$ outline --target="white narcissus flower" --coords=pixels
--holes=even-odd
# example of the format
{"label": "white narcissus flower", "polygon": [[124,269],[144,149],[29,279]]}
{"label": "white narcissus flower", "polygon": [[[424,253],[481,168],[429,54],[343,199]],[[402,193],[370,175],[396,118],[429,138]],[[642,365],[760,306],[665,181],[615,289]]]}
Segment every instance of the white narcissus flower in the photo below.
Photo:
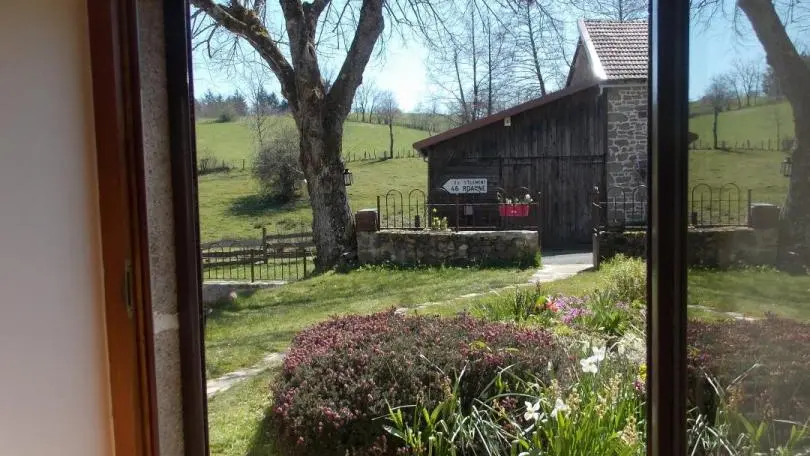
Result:
{"label": "white narcissus flower", "polygon": [[533,405],[529,402],[525,402],[526,411],[524,414],[524,419],[528,421],[537,421],[540,417],[539,411],[540,407],[540,403],[539,401]]}
{"label": "white narcissus flower", "polygon": [[602,347],[596,348],[597,347],[593,348],[593,356],[591,357],[596,358],[597,363],[598,362],[603,361],[606,355],[606,347]]}
{"label": "white narcissus flower", "polygon": [[596,374],[598,370],[596,363],[592,357],[580,360],[581,368],[584,373],[591,373]]}
{"label": "white narcissus flower", "polygon": [[557,398],[555,404],[555,406],[551,413],[551,417],[556,419],[558,413],[562,412],[566,412],[570,410],[568,406],[563,402],[561,398]]}

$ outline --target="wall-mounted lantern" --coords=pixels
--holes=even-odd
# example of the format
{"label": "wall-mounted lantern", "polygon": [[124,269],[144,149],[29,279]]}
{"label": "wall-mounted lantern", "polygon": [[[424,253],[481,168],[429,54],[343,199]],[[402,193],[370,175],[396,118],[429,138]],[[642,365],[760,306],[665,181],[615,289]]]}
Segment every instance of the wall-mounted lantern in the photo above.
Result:
{"label": "wall-mounted lantern", "polygon": [[353,182],[353,175],[348,169],[344,169],[343,175],[344,181],[345,186],[351,186]]}
{"label": "wall-mounted lantern", "polygon": [[790,157],[788,157],[782,162],[781,167],[781,172],[784,177],[790,177],[792,173],[792,161]]}

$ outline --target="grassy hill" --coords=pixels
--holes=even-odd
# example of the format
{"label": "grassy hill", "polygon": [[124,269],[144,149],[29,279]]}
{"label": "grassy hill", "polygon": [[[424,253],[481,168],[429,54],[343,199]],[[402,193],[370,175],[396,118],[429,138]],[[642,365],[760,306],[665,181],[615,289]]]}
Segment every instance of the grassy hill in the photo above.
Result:
{"label": "grassy hill", "polygon": [[[764,143],[766,149],[770,138],[772,149],[776,149],[777,137],[777,123],[779,123],[779,137],[784,138],[793,137],[794,133],[793,117],[790,105],[786,101],[772,104],[766,104],[728,111],[720,113],[718,123],[718,140],[727,142],[728,147],[742,147],[745,142],[750,141],[752,147],[758,148]],[[711,147],[712,137],[713,113],[709,112],[691,118],[689,124],[691,131],[699,135],[702,147]]]}
{"label": "grassy hill", "polygon": [[[198,157],[203,158],[207,156],[215,157],[220,160],[241,164],[241,160],[245,160],[247,167],[251,163],[255,154],[254,136],[248,121],[243,118],[233,122],[225,123],[217,123],[210,120],[199,121],[196,126]],[[354,122],[346,122],[344,128],[343,151],[344,155],[376,152],[379,158],[389,147],[389,134],[387,126],[383,125]],[[412,150],[412,144],[428,136],[426,131],[411,129],[394,125],[394,151]],[[292,118],[286,116],[273,119],[274,125],[287,125],[292,126],[293,122]]]}
{"label": "grassy hill", "polygon": [[[199,200],[201,237],[203,242],[226,238],[246,237],[255,238],[259,236],[261,226],[267,226],[269,230],[290,229],[293,225],[302,224],[308,229],[311,221],[311,212],[305,188],[296,201],[282,206],[270,206],[259,197],[259,188],[249,171],[239,169],[226,173],[217,173],[199,176]],[[376,207],[376,196],[394,188],[406,192],[414,188],[424,189],[427,184],[427,165],[420,157],[407,159],[358,161],[347,164],[354,176],[354,184],[349,189],[349,197],[353,210]],[[202,158],[207,155],[223,160],[240,163],[243,159],[249,167],[254,153],[253,137],[248,125],[242,121],[221,124],[203,121],[197,124],[198,155]],[[378,157],[388,146],[388,131],[387,126],[348,122],[344,132],[344,154],[377,151]],[[410,149],[412,143],[427,136],[427,132],[399,127],[394,127],[395,150]],[[283,122],[293,122],[287,117]]]}

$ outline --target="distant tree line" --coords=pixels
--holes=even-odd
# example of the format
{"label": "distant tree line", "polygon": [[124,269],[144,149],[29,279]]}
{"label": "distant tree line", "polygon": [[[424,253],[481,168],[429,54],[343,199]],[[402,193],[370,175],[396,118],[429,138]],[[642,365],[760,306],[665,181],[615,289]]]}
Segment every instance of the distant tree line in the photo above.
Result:
{"label": "distant tree line", "polygon": [[249,100],[239,91],[235,91],[232,95],[226,96],[212,92],[210,89],[204,93],[202,97],[195,99],[195,114],[197,118],[209,118],[219,122],[229,122],[241,117],[262,113],[285,113],[288,109],[287,101],[278,97],[274,92],[267,92],[262,88],[258,88]]}
{"label": "distant tree line", "polygon": [[[713,115],[713,148],[718,150],[718,125],[720,113],[734,109],[749,107],[756,103],[758,99],[765,98],[769,100],[782,100],[785,95],[777,79],[771,66],[764,66],[755,60],[745,61],[740,60],[735,63],[731,70],[713,77],[701,101],[705,106],[710,107]],[[781,118],[778,108],[774,108],[771,117],[776,129],[777,144],[781,144],[783,139],[781,129],[784,119]],[[810,55],[804,53],[802,57],[810,67]]]}

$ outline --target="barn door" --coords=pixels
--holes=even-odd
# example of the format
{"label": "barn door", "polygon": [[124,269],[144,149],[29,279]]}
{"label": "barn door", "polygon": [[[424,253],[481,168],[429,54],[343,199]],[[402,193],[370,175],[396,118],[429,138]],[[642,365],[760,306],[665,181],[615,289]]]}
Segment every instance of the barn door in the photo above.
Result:
{"label": "barn door", "polygon": [[537,186],[542,194],[541,214],[542,226],[542,247],[546,250],[578,248],[589,244],[591,240],[590,213],[590,192],[594,185],[602,186],[604,171],[604,160],[603,156],[585,155],[540,157],[536,173]]}

